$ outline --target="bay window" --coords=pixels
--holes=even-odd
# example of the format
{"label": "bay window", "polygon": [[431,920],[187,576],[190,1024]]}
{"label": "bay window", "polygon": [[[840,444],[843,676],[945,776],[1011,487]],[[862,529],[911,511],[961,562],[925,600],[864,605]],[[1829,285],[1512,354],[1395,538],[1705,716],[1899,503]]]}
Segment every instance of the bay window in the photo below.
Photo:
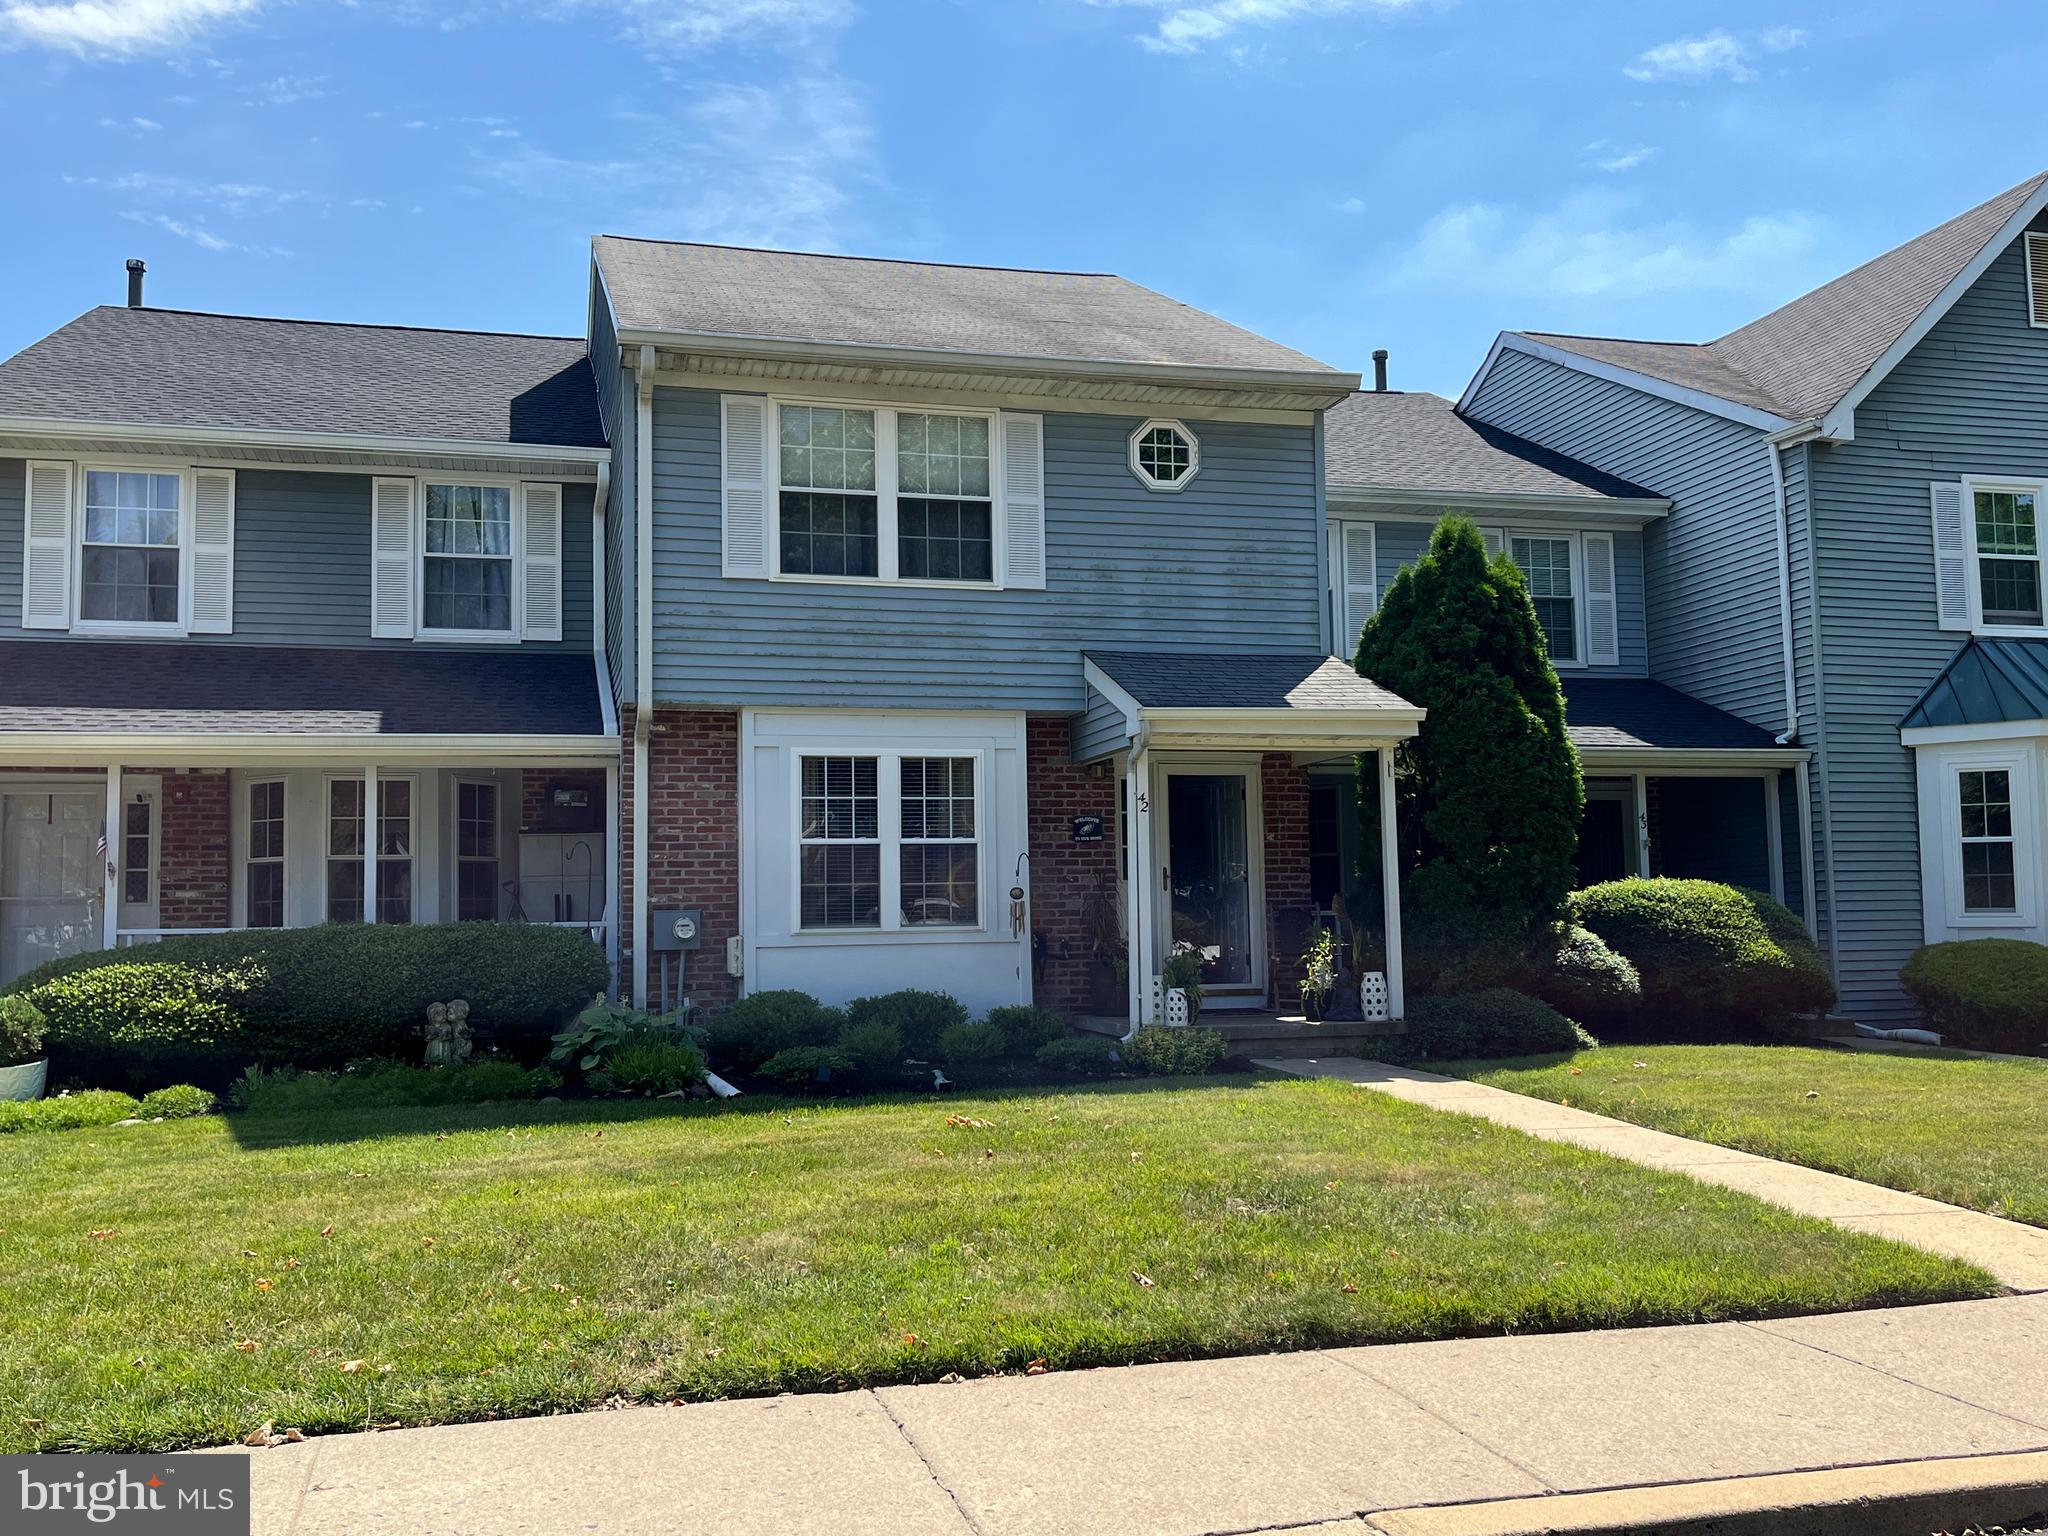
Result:
{"label": "bay window", "polygon": [[849,753],[801,755],[798,774],[797,883],[798,926],[803,930],[980,928],[982,924],[981,765],[977,754]]}
{"label": "bay window", "polygon": [[2017,851],[2014,827],[2011,772],[2007,769],[1975,768],[1957,772],[1962,910],[1970,914],[2002,914],[2017,912]]}

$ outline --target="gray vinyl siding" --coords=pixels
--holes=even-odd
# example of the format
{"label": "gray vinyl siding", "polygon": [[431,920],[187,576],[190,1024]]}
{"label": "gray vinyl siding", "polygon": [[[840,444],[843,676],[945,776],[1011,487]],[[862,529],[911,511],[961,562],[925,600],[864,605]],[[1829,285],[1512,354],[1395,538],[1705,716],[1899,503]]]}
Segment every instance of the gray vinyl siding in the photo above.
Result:
{"label": "gray vinyl siding", "polygon": [[[188,636],[191,644],[304,644],[355,647],[410,646],[414,641],[373,639],[370,632],[370,476],[293,470],[242,469],[236,476],[234,629],[231,634]],[[563,641],[525,643],[533,649],[590,651],[592,631],[592,487],[586,483],[564,486]],[[63,631],[20,629],[24,463],[18,459],[0,459],[0,638],[63,640]]]}
{"label": "gray vinyl siding", "polygon": [[[1567,667],[1571,676],[1644,676],[1647,672],[1647,644],[1644,597],[1644,538],[1640,529],[1611,529],[1614,541],[1616,597],[1619,620],[1619,663],[1615,665]],[[1402,567],[1414,564],[1426,546],[1434,524],[1411,517],[1401,521],[1375,517],[1375,580],[1382,595]],[[1551,524],[1504,522],[1498,513],[1466,513],[1482,526],[1551,531]],[[1355,517],[1357,512],[1340,510],[1339,517]],[[1575,531],[1566,525],[1558,525],[1556,532]]]}
{"label": "gray vinyl siding", "polygon": [[1146,491],[1127,468],[1127,439],[1142,417],[1071,413],[1045,414],[1047,588],[1042,591],[812,584],[726,579],[720,573],[719,395],[709,391],[657,389],[654,407],[655,696],[665,703],[1012,709],[1071,714],[1086,708],[1080,653],[1088,647],[1321,653],[1318,474],[1311,426],[1189,421],[1201,447],[1201,470],[1187,489],[1170,495]]}
{"label": "gray vinyl siding", "polygon": [[1898,722],[1956,651],[1963,637],[1938,629],[1930,525],[1929,482],[1974,473],[2048,478],[2048,332],[2028,326],[2022,242],[2016,240],[1857,409],[1854,442],[1817,448],[1812,454],[1823,638],[1823,684],[1836,885],[1841,912],[1839,965],[1844,1005],[1854,1016],[1875,1023],[1910,1020],[1914,1011],[1895,979],[1900,965],[1922,941],[1921,868],[1912,754],[1899,743]]}
{"label": "gray vinyl siding", "polygon": [[632,378],[620,363],[614,321],[594,264],[590,281],[588,335],[591,366],[597,385],[599,407],[613,455],[610,497],[605,516],[606,652],[615,698],[622,704],[632,700],[635,659],[635,554],[637,459],[637,397]]}
{"label": "gray vinyl siding", "polygon": [[1084,712],[1073,720],[1070,753],[1077,762],[1084,762],[1109,755],[1125,746],[1130,739],[1128,724],[1121,709],[1091,688],[1087,690],[1087,704]]}
{"label": "gray vinyl siding", "polygon": [[1784,708],[1774,491],[1760,431],[1523,353],[1502,352],[1469,414],[1622,477],[1673,501],[1672,512],[1648,527],[1645,543],[1649,675],[1765,728],[1782,731]]}

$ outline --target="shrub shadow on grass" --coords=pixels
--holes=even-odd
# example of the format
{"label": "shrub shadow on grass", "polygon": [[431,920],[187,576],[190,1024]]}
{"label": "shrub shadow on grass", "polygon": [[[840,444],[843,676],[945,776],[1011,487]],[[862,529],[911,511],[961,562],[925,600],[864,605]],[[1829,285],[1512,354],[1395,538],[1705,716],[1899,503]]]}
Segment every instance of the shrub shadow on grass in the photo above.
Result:
{"label": "shrub shadow on grass", "polygon": [[942,1111],[952,1104],[1083,1095],[1094,1097],[1140,1095],[1198,1086],[1249,1088],[1274,1079],[1264,1076],[1222,1076],[1095,1079],[1076,1077],[1064,1083],[826,1097],[746,1093],[732,1100],[652,1099],[563,1099],[555,1102],[515,1101],[463,1105],[331,1109],[304,1113],[231,1113],[224,1117],[232,1138],[244,1151],[354,1143],[440,1132],[507,1131],[531,1127],[628,1125],[650,1120],[787,1114],[795,1110],[822,1111],[925,1105]]}

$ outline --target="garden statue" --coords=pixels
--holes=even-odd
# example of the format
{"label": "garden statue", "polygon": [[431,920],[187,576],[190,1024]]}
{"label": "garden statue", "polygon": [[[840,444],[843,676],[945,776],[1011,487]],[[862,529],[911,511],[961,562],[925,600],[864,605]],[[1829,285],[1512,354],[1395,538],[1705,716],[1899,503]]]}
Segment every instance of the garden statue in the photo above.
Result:
{"label": "garden statue", "polygon": [[467,1022],[469,1007],[466,1001],[458,999],[445,1004],[432,1003],[427,1011],[425,1062],[428,1066],[458,1065],[468,1060],[472,1052],[473,1044]]}

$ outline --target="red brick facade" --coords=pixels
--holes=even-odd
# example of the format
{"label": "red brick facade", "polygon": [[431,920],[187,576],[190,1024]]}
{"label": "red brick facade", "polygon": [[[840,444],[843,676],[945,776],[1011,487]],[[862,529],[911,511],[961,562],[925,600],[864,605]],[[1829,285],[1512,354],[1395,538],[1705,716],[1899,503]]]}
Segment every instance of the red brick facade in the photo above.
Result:
{"label": "red brick facade", "polygon": [[[1087,1007],[1094,936],[1088,928],[1090,896],[1099,891],[1116,902],[1118,778],[1107,763],[1077,766],[1070,762],[1069,722],[1063,717],[1033,718],[1027,722],[1027,810],[1034,934],[1045,946],[1037,965],[1035,997],[1040,1005],[1073,1013]],[[1086,814],[1103,818],[1104,836],[1101,842],[1078,843],[1073,840],[1073,819]]]}
{"label": "red brick facade", "polygon": [[[698,1006],[714,1011],[737,995],[740,980],[727,974],[726,941],[739,932],[739,714],[658,707],[649,746],[649,908],[690,906],[703,911],[702,948],[687,953],[686,992]],[[622,710],[621,735],[626,744],[621,770],[621,913],[630,910],[633,875],[633,708]],[[629,930],[622,935],[622,976],[630,987],[630,948],[638,937]],[[659,991],[650,967],[650,992]]]}
{"label": "red brick facade", "polygon": [[231,925],[230,817],[231,801],[229,774],[224,770],[177,771],[157,770],[162,776],[161,822],[158,863],[159,926],[166,928],[223,928]]}
{"label": "red brick facade", "polygon": [[1298,1004],[1304,927],[1313,906],[1310,876],[1310,775],[1284,754],[1265,754],[1260,765],[1265,825],[1264,872],[1270,991],[1281,1012],[1292,1012]]}

